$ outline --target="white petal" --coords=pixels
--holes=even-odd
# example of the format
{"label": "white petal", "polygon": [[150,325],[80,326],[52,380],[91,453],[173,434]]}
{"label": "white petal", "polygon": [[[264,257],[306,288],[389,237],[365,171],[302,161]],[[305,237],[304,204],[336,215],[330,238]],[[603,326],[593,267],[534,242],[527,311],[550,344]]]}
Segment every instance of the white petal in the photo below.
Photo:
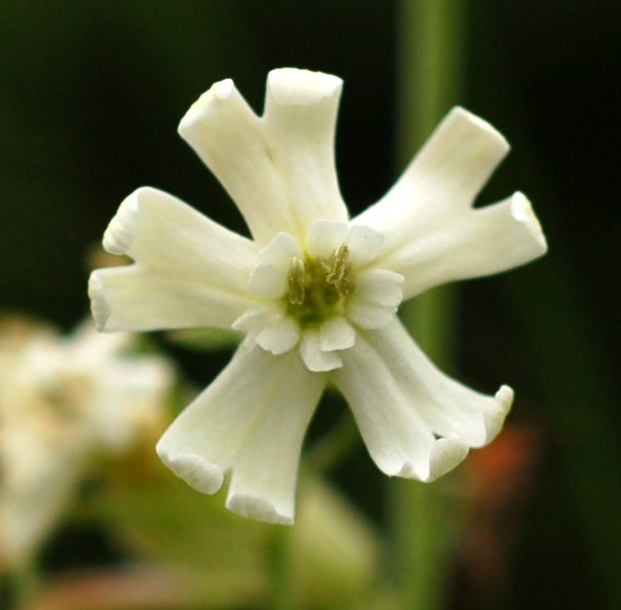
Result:
{"label": "white petal", "polygon": [[359,335],[353,348],[342,353],[344,366],[332,373],[332,379],[349,404],[371,457],[382,471],[391,476],[402,476],[428,480],[430,474],[429,459],[435,440],[431,429],[424,423],[416,410],[399,386],[385,363],[365,338]]}
{"label": "white petal", "polygon": [[167,467],[171,469],[176,475],[182,479],[191,487],[202,493],[212,494],[219,490],[224,480],[224,473],[223,469],[216,465],[208,462],[199,455],[192,453],[179,453],[172,456],[167,453],[165,449],[161,449],[158,443],[158,454]]}
{"label": "white petal", "polygon": [[251,349],[241,346],[231,362],[211,385],[188,407],[177,418],[159,441],[157,451],[165,463],[192,486],[208,493],[216,491],[222,481],[222,472],[233,470],[227,505],[231,509],[252,518],[280,523],[292,523],[294,514],[295,489],[301,446],[306,428],[326,382],[325,375],[309,374],[296,353],[275,357],[259,348]]}
{"label": "white petal", "polygon": [[347,221],[348,213],[340,193],[334,159],[336,119],[342,86],[342,79],[332,75],[304,70],[286,68],[271,71],[268,76],[264,118],[266,131],[284,178],[288,183],[288,187],[301,235],[305,235],[312,223],[319,218],[342,221]]}
{"label": "white petal", "polygon": [[300,338],[300,328],[297,322],[288,316],[284,316],[267,325],[256,335],[255,340],[259,346],[275,355],[283,354],[294,348],[297,344]]}
{"label": "white petal", "polygon": [[310,227],[307,237],[307,248],[310,256],[316,258],[326,258],[333,254],[343,243],[348,231],[347,223],[327,220],[317,220]]}
{"label": "white petal", "polygon": [[368,300],[358,294],[355,293],[347,302],[347,316],[357,325],[366,329],[374,329],[381,328],[390,322],[397,312],[397,306],[388,306]]}
{"label": "white petal", "polygon": [[255,263],[257,248],[251,241],[225,229],[174,197],[152,188],[141,188],[123,202],[104,235],[104,247],[114,254],[127,254],[137,262],[133,265],[97,270],[92,274],[89,285],[93,314],[99,330],[146,330],[200,326],[228,327],[252,303],[247,288],[247,279]]}
{"label": "white petal", "polygon": [[435,441],[431,453],[429,462],[429,481],[432,481],[449,472],[461,463],[469,453],[469,447],[463,440],[457,437],[440,438]]}
{"label": "white petal", "polygon": [[309,370],[315,372],[321,372],[330,371],[342,366],[342,361],[339,355],[332,351],[322,351],[320,344],[319,332],[315,330],[308,330],[304,332],[300,346],[300,354],[302,359]]}
{"label": "white petal", "polygon": [[271,110],[272,105],[279,106],[290,106],[294,109],[279,108],[274,112],[283,113],[279,120],[284,120],[290,114],[300,112],[305,121],[315,117],[319,122],[320,126],[325,129],[324,121],[329,122],[331,115],[333,123],[334,117],[324,110],[324,119],[320,121],[313,111],[306,115],[303,110],[296,109],[297,106],[313,106],[325,102],[331,105],[332,114],[336,115],[338,100],[342,87],[342,80],[334,75],[293,68],[282,68],[273,70],[268,74],[267,89],[268,87],[267,105],[266,110]]}
{"label": "white petal", "polygon": [[269,244],[260,251],[257,257],[259,263],[253,271],[249,280],[249,286],[253,293],[272,298],[281,297],[286,292],[288,284],[288,274],[292,259],[303,255],[302,249],[298,239],[287,233],[279,233]]}
{"label": "white petal", "polygon": [[334,166],[334,126],[341,82],[334,77],[304,72],[296,80],[294,72],[271,72],[268,82],[265,116],[260,119],[251,109],[230,80],[217,83],[192,106],[181,122],[179,132],[198,154],[222,184],[241,211],[255,239],[265,245],[281,230],[302,237],[316,217],[346,218],[346,209],[340,198]]}
{"label": "white petal", "polygon": [[497,204],[466,211],[463,215],[447,218],[445,223],[412,240],[384,256],[382,263],[405,277],[403,292],[406,299],[422,292],[430,287],[452,281],[485,276],[501,272],[527,263],[544,254],[547,249],[545,237],[526,197],[519,192],[510,198]]}
{"label": "white petal", "polygon": [[[125,254],[135,260],[155,268],[169,271],[173,268],[190,269],[196,257],[213,266],[216,264],[232,268],[225,271],[220,270],[218,274],[225,277],[238,267],[247,267],[254,263],[259,249],[252,241],[216,223],[179,199],[163,191],[149,187],[143,187],[136,190],[122,202],[117,213],[110,223],[104,235],[103,243],[106,250],[113,254]],[[236,275],[246,274],[238,271]]]}
{"label": "white petal", "polygon": [[[509,387],[503,386],[495,397],[480,394],[445,375],[434,366],[415,343],[399,321],[395,320],[381,330],[359,334],[355,346],[341,354],[344,366],[333,374],[333,380],[350,404],[372,457],[385,473],[418,478],[425,481],[431,480],[456,466],[466,455],[469,447],[479,447],[491,441],[499,431],[511,405],[513,394]],[[436,440],[435,435],[445,437]]]}
{"label": "white petal", "polygon": [[300,338],[300,329],[298,323],[293,319],[286,315],[282,308],[277,305],[270,303],[252,307],[235,321],[232,326],[233,330],[246,332],[249,340],[256,343],[265,350],[276,355],[284,354],[296,346]]}
{"label": "white petal", "polygon": [[259,422],[253,434],[242,447],[234,467],[226,505],[231,510],[245,516],[274,523],[291,524],[294,519],[295,491],[300,454],[304,436],[310,420],[326,384],[326,376],[308,372],[297,356],[292,355],[294,364],[280,372],[279,393]]}
{"label": "white petal", "polygon": [[471,447],[481,447],[492,441],[500,430],[513,402],[513,391],[507,386],[502,386],[494,397],[473,390],[448,376],[441,371],[430,361],[398,319],[396,320],[374,335],[369,335],[381,356],[388,364],[401,385],[417,396],[420,403],[421,414],[436,434],[446,437],[459,437]]}
{"label": "white petal", "polygon": [[291,234],[281,232],[265,247],[259,253],[257,258],[261,263],[270,264],[288,270],[291,259],[295,257],[301,257],[303,253],[299,240]]}
{"label": "white petal", "polygon": [[349,246],[350,260],[351,264],[355,267],[359,267],[368,263],[374,259],[385,240],[384,236],[379,232],[362,225],[354,225],[350,227],[345,243]]}
{"label": "white petal", "polygon": [[378,256],[378,264],[392,269],[405,277],[404,298],[408,299],[431,287],[445,282],[493,274],[529,262],[546,252],[547,247],[540,226],[525,197],[518,193],[508,200],[488,207],[472,209],[474,199],[490,175],[509,149],[507,142],[490,124],[460,108],[455,108],[445,118],[395,185],[382,199],[354,220],[355,224],[369,225],[383,233],[387,239]]}
{"label": "white petal", "polygon": [[319,346],[322,351],[331,351],[348,349],[354,345],[356,338],[356,331],[344,316],[333,316],[321,325],[319,332]]}
{"label": "white petal", "polygon": [[364,271],[356,277],[357,290],[364,299],[373,303],[390,307],[397,307],[402,302],[403,298],[402,285],[404,281],[403,276],[396,272],[385,269],[370,268]]}
{"label": "white petal", "polygon": [[278,298],[284,295],[287,290],[288,282],[288,273],[280,267],[274,265],[259,263],[252,272],[249,279],[248,285],[251,291],[255,294],[271,298]]}
{"label": "white petal", "polygon": [[206,326],[228,328],[250,303],[249,298],[222,290],[218,287],[185,280],[167,274],[160,275],[139,265],[130,265],[94,271],[89,279],[89,294],[92,312],[98,330],[108,332],[120,330],[151,330],[202,327]]}
{"label": "white petal", "polygon": [[261,328],[275,319],[278,319],[282,315],[280,309],[276,306],[272,304],[253,305],[237,319],[232,323],[232,329],[236,331],[240,331],[248,333],[258,332]]}
{"label": "white petal", "polygon": [[486,122],[462,108],[456,107],[442,121],[393,187],[383,198],[356,218],[354,222],[372,227],[398,243],[409,241],[419,233],[424,233],[426,227],[436,225],[439,219],[469,208],[480,190],[496,167],[509,150],[508,144],[502,135]]}
{"label": "white petal", "polygon": [[395,316],[402,301],[402,293],[401,286],[403,282],[403,276],[388,270],[371,268],[364,271],[357,277],[357,288],[353,295],[349,298],[346,304],[346,314],[355,324],[365,329],[376,329],[381,328],[390,322]]}

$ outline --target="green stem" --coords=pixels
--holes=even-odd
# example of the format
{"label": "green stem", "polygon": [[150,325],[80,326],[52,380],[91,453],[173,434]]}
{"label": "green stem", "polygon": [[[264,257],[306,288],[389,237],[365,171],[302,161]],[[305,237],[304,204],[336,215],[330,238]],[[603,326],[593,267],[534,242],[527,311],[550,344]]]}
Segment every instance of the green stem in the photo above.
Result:
{"label": "green stem", "polygon": [[460,101],[464,87],[464,45],[465,1],[455,0],[401,0],[398,18],[399,27],[398,38],[398,117],[400,125],[400,140],[397,144],[400,161],[406,162],[411,158],[413,151],[422,145],[438,122],[451,107]]}
{"label": "green stem", "polygon": [[271,541],[270,553],[272,581],[272,589],[273,595],[271,607],[274,610],[295,610],[294,596],[292,588],[291,567],[291,528],[284,526],[273,526],[273,533]]}
{"label": "green stem", "polygon": [[[444,115],[459,99],[462,89],[463,27],[464,19],[462,3],[458,0],[401,0],[399,17],[399,64],[398,68],[400,141],[398,147],[400,161],[404,164],[421,145]],[[452,505],[444,480],[430,485],[396,478],[392,483],[389,507],[396,564],[397,587],[402,610],[435,610],[443,607],[454,541],[454,529],[446,525],[455,522],[450,511]],[[416,298],[415,303],[402,308],[402,317],[428,355],[442,368],[448,368],[453,358],[455,317],[455,300],[453,290],[442,286]]]}
{"label": "green stem", "polygon": [[13,607],[17,610],[28,607],[30,601],[33,595],[38,591],[40,583],[40,576],[37,568],[33,561],[29,560],[21,564],[13,573],[14,596]]}

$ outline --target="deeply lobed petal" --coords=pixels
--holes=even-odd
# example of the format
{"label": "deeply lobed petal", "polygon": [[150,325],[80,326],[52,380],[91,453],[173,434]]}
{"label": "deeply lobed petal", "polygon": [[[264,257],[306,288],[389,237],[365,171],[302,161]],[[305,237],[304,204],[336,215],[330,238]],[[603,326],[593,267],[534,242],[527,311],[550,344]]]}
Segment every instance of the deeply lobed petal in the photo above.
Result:
{"label": "deeply lobed petal", "polygon": [[333,373],[333,380],[350,405],[370,453],[379,468],[387,474],[415,478],[429,482],[453,468],[464,459],[470,447],[480,447],[491,441],[499,431],[511,405],[513,394],[510,388],[503,386],[494,398],[474,391],[445,375],[434,366],[415,343],[400,322],[396,319],[380,330],[361,334],[352,348],[342,353],[343,367]]}
{"label": "deeply lobed petal", "polygon": [[522,193],[516,193],[507,200],[481,208],[470,210],[466,213],[452,218],[417,238],[384,255],[381,262],[404,276],[403,293],[406,300],[431,287],[453,281],[481,277],[498,273],[525,264],[547,252],[547,244],[539,223],[527,198]]}
{"label": "deeply lobed petal", "polygon": [[479,209],[472,209],[474,199],[492,172],[510,148],[502,135],[486,122],[461,108],[455,108],[445,118],[390,191],[379,201],[355,219],[353,223],[368,225],[382,232],[387,239],[378,257],[379,263],[405,276],[404,298],[408,299],[430,287],[450,281],[493,274],[528,262],[544,254],[547,248],[544,236],[527,199],[519,192],[507,201]]}
{"label": "deeply lobed petal", "polygon": [[242,344],[230,363],[211,385],[186,408],[163,435],[157,446],[158,455],[175,473],[199,491],[213,493],[221,486],[225,471],[232,470],[227,505],[231,510],[252,518],[277,523],[289,524],[293,522],[296,481],[301,447],[306,429],[326,383],[325,375],[309,373],[296,353],[275,357],[259,348]]}
{"label": "deeply lobed petal", "polygon": [[521,193],[494,205],[474,210],[473,200],[509,148],[507,142],[491,125],[459,107],[450,112],[387,195],[350,223],[339,191],[334,160],[334,132],[342,81],[334,76],[287,68],[273,71],[268,76],[264,115],[257,117],[229,79],[216,84],[195,103],[182,120],[178,130],[216,176],[238,206],[251,231],[254,242],[228,231],[169,195],[153,189],[140,189],[125,201],[105,234],[104,245],[110,252],[134,257],[133,266],[95,271],[88,285],[99,330],[175,328],[194,326],[229,326],[247,333],[247,339],[221,374],[172,424],[158,444],[158,454],[173,471],[198,490],[211,494],[220,489],[227,471],[232,472],[226,507],[243,515],[275,523],[292,523],[299,456],[306,427],[328,379],[332,379],[350,404],[372,457],[386,474],[431,481],[461,463],[471,447],[483,446],[497,434],[512,403],[512,389],[503,386],[494,398],[475,392],[440,372],[420,350],[395,316],[400,302],[440,283],[495,273],[528,262],[546,251],[546,241],[528,200]]}
{"label": "deeply lobed petal", "polygon": [[99,331],[146,330],[200,326],[229,327],[250,305],[251,299],[247,289],[248,276],[255,262],[258,247],[251,241],[222,227],[171,195],[152,188],[140,188],[123,202],[104,235],[104,247],[113,254],[126,254],[135,260],[136,264],[97,270],[90,276],[89,287],[93,314]]}
{"label": "deeply lobed petal", "polygon": [[415,224],[420,227],[419,231],[423,232],[427,226],[437,224],[438,220],[470,208],[475,198],[493,171],[508,152],[509,146],[505,138],[488,123],[462,108],[458,107],[452,109],[435,130],[398,180],[383,198],[366,210],[356,218],[356,223],[367,225],[398,240],[411,239],[410,228]]}
{"label": "deeply lobed petal", "polygon": [[179,125],[179,133],[193,148],[222,184],[241,211],[256,241],[265,246],[278,232],[285,231],[302,238],[315,219],[322,218],[342,221],[347,219],[347,210],[340,195],[334,163],[334,132],[342,81],[335,76],[294,69],[282,69],[269,72],[264,115],[258,118],[229,79],[217,83],[192,106]]}

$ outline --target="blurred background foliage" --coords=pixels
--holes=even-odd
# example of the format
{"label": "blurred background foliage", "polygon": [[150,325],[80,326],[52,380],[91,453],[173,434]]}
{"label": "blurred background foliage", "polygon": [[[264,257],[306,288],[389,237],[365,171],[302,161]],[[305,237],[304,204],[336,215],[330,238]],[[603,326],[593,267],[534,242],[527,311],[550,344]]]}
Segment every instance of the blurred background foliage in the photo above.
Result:
{"label": "blurred background foliage", "polygon": [[[531,198],[548,236],[551,251],[545,259],[502,277],[469,282],[459,287],[459,378],[486,392],[506,382],[518,390],[510,427],[518,433],[489,458],[472,456],[497,477],[498,486],[480,491],[471,530],[454,569],[452,603],[454,608],[621,608],[621,448],[619,294],[620,281],[618,111],[621,101],[621,3],[615,1],[559,0],[508,2],[473,0],[467,6],[464,106],[489,120],[508,138],[514,149],[478,201],[489,204],[520,188]],[[0,245],[0,307],[35,314],[68,329],[87,312],[86,281],[90,256],[122,199],[140,185],[153,185],[175,194],[217,220],[243,232],[242,220],[220,186],[176,133],[176,126],[191,103],[215,81],[231,76],[256,111],[261,111],[266,73],[274,67],[297,66],[338,74],[345,82],[337,136],[337,158],[342,192],[354,213],[381,197],[397,175],[396,63],[398,4],[391,0],[205,1],[4,0],[0,7]],[[361,449],[334,473],[336,481],[374,523],[383,524],[382,479]],[[189,377],[204,386],[227,360],[227,353],[205,354],[171,347]],[[95,551],[85,554],[59,535],[61,555],[50,554],[52,565],[96,562],[115,553],[91,531],[82,541]],[[497,575],[484,551],[500,541],[506,542],[503,586],[477,588],[475,573]],[[331,414],[318,413],[318,429]]]}

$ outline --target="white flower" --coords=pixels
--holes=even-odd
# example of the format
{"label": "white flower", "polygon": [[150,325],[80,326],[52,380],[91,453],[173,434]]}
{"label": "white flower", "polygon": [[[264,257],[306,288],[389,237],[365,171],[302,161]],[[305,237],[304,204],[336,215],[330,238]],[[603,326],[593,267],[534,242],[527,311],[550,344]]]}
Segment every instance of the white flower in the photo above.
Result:
{"label": "white flower", "polygon": [[347,399],[372,458],[385,474],[431,481],[461,463],[470,448],[484,446],[497,434],[512,403],[513,391],[504,385],[494,397],[480,394],[445,376],[427,359],[395,315],[401,302],[443,282],[489,275],[529,262],[546,251],[546,241],[528,200],[520,192],[495,205],[473,209],[474,198],[509,148],[504,138],[487,123],[459,107],[450,112],[390,191],[360,216],[350,220],[338,186],[334,160],[335,123],[342,81],[333,75],[284,68],[269,73],[264,114],[260,118],[250,108],[229,79],[215,84],[191,107],[178,130],[225,187],[246,220],[253,239],[230,232],[172,196],[152,188],[140,188],[124,201],[104,235],[104,246],[110,253],[130,255],[134,265],[94,271],[89,286],[94,318],[100,331],[135,330],[213,326],[241,330],[247,336],[226,369],[175,421],[160,440],[156,451],[171,469],[199,491],[213,493],[221,487],[226,471],[232,472],[226,506],[241,515],[278,523],[293,523],[295,488],[301,446],[307,426],[326,384],[333,383]]}
{"label": "white flower", "polygon": [[31,561],[69,502],[76,485],[85,473],[95,452],[117,453],[129,448],[141,431],[160,426],[163,420],[164,395],[172,381],[172,370],[168,363],[154,356],[137,356],[129,351],[133,341],[129,335],[103,336],[97,334],[90,324],[80,326],[71,336],[63,337],[50,328],[12,319],[0,323],[0,462],[2,466],[0,481],[0,560],[15,568]]}

